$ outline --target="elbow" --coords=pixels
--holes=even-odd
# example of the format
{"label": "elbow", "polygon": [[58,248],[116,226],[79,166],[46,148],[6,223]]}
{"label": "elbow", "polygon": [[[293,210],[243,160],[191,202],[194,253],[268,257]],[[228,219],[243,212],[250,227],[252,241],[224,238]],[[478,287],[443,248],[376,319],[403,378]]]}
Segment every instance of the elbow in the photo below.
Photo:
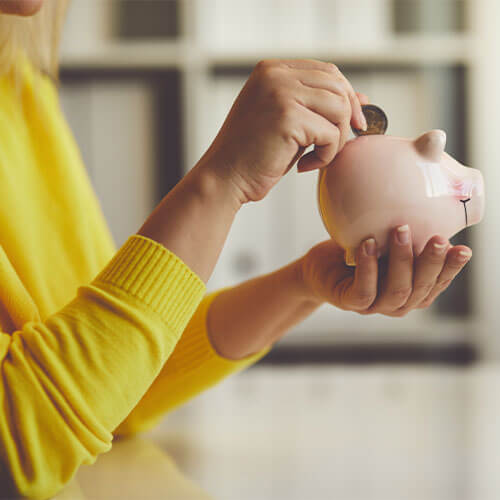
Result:
{"label": "elbow", "polygon": [[[47,423],[41,428],[26,425],[23,429],[11,427],[9,433],[0,433],[0,449],[3,448],[4,456],[0,458],[0,499],[7,498],[24,498],[36,500],[43,500],[51,498],[63,490],[73,479],[81,465],[94,463],[98,453],[109,450],[112,445],[103,443],[99,450],[96,445],[90,453],[88,440],[71,438],[70,434],[75,432],[65,426],[56,427],[53,421]],[[44,419],[38,419],[39,424]]]}
{"label": "elbow", "polygon": [[48,477],[31,477],[11,475],[12,474],[5,475],[3,473],[0,482],[1,487],[0,492],[0,498],[22,498],[32,500],[48,500],[58,493],[63,489],[64,484],[47,481]]}
{"label": "elbow", "polygon": [[19,449],[7,457],[6,463],[0,463],[0,499],[9,498],[21,498],[37,500],[50,499],[63,490],[73,479],[77,471],[82,464],[91,464],[95,462],[95,457],[87,454],[68,453],[69,441],[66,446],[66,453],[54,446],[48,447],[44,450],[36,449],[29,450],[33,453],[19,453]]}

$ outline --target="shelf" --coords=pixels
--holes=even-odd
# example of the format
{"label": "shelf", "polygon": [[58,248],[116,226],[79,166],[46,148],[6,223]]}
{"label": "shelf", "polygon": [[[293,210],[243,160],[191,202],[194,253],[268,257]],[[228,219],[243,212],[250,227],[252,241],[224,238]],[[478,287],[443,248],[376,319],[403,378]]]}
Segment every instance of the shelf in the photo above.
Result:
{"label": "shelf", "polygon": [[470,38],[463,36],[429,37],[398,37],[376,45],[357,47],[353,46],[325,45],[307,49],[302,46],[295,49],[278,50],[274,48],[249,50],[238,48],[232,48],[221,51],[207,51],[203,53],[203,59],[216,66],[253,65],[260,59],[275,58],[312,58],[334,62],[338,64],[355,64],[368,65],[377,64],[392,65],[467,64],[470,58],[471,48]]}
{"label": "shelf", "polygon": [[151,41],[153,42],[129,42],[109,43],[85,52],[62,52],[60,59],[60,69],[79,69],[83,70],[106,69],[125,69],[129,68],[146,69],[166,69],[183,67],[192,57],[191,52],[185,43],[179,42]]}
{"label": "shelf", "polygon": [[61,69],[124,69],[129,68],[158,69],[224,66],[252,66],[261,59],[274,58],[312,58],[330,61],[340,64],[350,64],[371,65],[375,64],[392,65],[466,64],[470,61],[471,45],[468,37],[461,35],[440,37],[398,37],[377,45],[357,47],[351,46],[320,45],[308,48],[300,47],[289,47],[285,49],[267,48],[248,49],[236,47],[232,48],[214,49],[199,47],[184,41],[174,42],[157,41],[145,42],[110,43],[85,52],[61,54]]}
{"label": "shelf", "polygon": [[[426,311],[414,311],[403,319],[396,319],[380,315],[367,316],[368,321],[360,322],[357,314],[343,312],[333,321],[331,316],[324,312],[311,317],[295,327],[287,337],[280,342],[288,345],[317,344],[345,343],[360,344],[368,342],[396,342],[402,344],[418,340],[430,345],[435,344],[471,341],[479,330],[481,326],[480,319],[473,316],[461,319],[435,316]],[[325,330],[325,325],[332,325],[329,330]],[[415,315],[420,315],[417,322]]]}

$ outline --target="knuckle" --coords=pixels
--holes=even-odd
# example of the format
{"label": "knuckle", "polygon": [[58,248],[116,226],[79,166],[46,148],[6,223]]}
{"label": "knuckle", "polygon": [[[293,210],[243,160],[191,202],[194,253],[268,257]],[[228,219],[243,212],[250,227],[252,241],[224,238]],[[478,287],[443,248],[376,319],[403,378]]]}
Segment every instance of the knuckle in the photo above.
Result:
{"label": "knuckle", "polygon": [[338,67],[338,66],[333,63],[329,62],[325,63],[325,70],[330,73],[335,74],[341,73]]}
{"label": "knuckle", "polygon": [[256,76],[259,83],[264,89],[269,88],[267,89],[280,88],[282,85],[284,72],[281,65],[274,62],[270,62],[266,60],[258,63],[255,69]]}
{"label": "knuckle", "polygon": [[452,281],[451,279],[446,279],[448,280],[443,280],[438,282],[436,285],[437,288],[441,290],[443,290],[449,286]]}
{"label": "knuckle", "polygon": [[342,96],[342,108],[345,115],[349,115],[349,118],[352,112],[350,99],[348,94],[347,93],[343,93]]}
{"label": "knuckle", "polygon": [[346,121],[350,123],[352,111],[351,102],[348,95],[344,94],[342,101],[342,113],[344,116]]}
{"label": "knuckle", "polygon": [[433,298],[431,299],[426,299],[420,303],[417,307],[417,308],[421,309],[425,309],[432,305],[432,304],[434,300]]}
{"label": "knuckle", "polygon": [[278,117],[280,123],[287,125],[295,121],[295,103],[290,99],[288,99],[285,95],[276,101],[276,105]]}
{"label": "knuckle", "polygon": [[310,138],[305,130],[303,130],[300,125],[300,120],[298,120],[296,114],[291,110],[283,111],[278,114],[276,124],[277,130],[286,141],[293,141],[303,143],[310,143]]}
{"label": "knuckle", "polygon": [[413,255],[410,253],[406,252],[404,253],[398,257],[398,262],[402,264],[407,267],[413,267]]}
{"label": "knuckle", "polygon": [[354,306],[359,309],[366,309],[370,307],[374,301],[375,297],[374,294],[370,293],[357,293],[353,298]]}
{"label": "knuckle", "polygon": [[458,273],[458,272],[462,270],[466,263],[467,262],[462,262],[455,260],[450,260],[452,261],[448,262],[446,267],[451,270]]}
{"label": "knuckle", "polygon": [[407,300],[410,295],[412,291],[412,287],[402,287],[400,288],[396,288],[389,291],[389,294],[391,298],[394,302],[403,302]]}
{"label": "knuckle", "polygon": [[432,304],[432,300],[425,300],[418,305],[418,309],[426,309]]}
{"label": "knuckle", "polygon": [[299,141],[302,143],[303,141],[308,142],[308,138],[303,134],[297,126],[296,122],[291,115],[284,115],[279,121],[277,125],[277,130],[282,136],[285,140],[290,141]]}
{"label": "knuckle", "polygon": [[337,125],[333,124],[331,124],[328,129],[330,134],[331,140],[333,142],[338,142],[340,138],[341,134],[341,131]]}
{"label": "knuckle", "polygon": [[427,282],[423,283],[420,283],[416,282],[413,288],[415,292],[420,294],[425,295],[429,294],[435,286],[435,282],[431,282],[431,283]]}
{"label": "knuckle", "polygon": [[426,254],[424,254],[425,262],[427,264],[429,264],[433,266],[441,265],[442,266],[445,259],[446,255],[440,256],[434,254],[434,253],[429,252]]}
{"label": "knuckle", "polygon": [[409,310],[405,308],[401,308],[396,310],[391,313],[388,314],[389,316],[398,317],[398,318],[406,316],[408,314]]}
{"label": "knuckle", "polygon": [[269,96],[272,101],[280,105],[281,110],[288,110],[293,102],[294,102],[290,95],[289,91],[285,88],[281,87],[272,87],[269,91]]}
{"label": "knuckle", "polygon": [[355,312],[358,312],[356,313],[362,315],[366,316],[364,315],[368,315],[375,314],[372,311],[368,310],[360,310]]}
{"label": "knuckle", "polygon": [[276,62],[271,59],[265,59],[258,61],[255,67],[255,69],[259,72],[265,72],[269,69],[273,67],[274,67],[275,63]]}
{"label": "knuckle", "polygon": [[334,97],[330,91],[325,89],[321,89],[316,89],[317,95],[323,100],[332,102],[332,98]]}
{"label": "knuckle", "polygon": [[317,148],[320,153],[323,149],[326,155],[325,157],[329,160],[328,163],[333,160],[338,152],[339,148],[340,148],[342,139],[340,130],[334,125],[328,129],[328,138],[329,144],[328,148],[322,148],[324,147]]}

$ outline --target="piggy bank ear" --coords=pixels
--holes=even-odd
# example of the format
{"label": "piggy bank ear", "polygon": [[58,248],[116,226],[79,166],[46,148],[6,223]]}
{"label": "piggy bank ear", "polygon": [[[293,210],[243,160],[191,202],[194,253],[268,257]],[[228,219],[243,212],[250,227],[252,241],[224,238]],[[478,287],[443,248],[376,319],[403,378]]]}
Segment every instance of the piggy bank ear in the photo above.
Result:
{"label": "piggy bank ear", "polygon": [[432,130],[422,135],[415,140],[415,147],[421,156],[429,160],[438,162],[441,158],[441,156],[444,151],[446,143],[446,133],[441,130]]}

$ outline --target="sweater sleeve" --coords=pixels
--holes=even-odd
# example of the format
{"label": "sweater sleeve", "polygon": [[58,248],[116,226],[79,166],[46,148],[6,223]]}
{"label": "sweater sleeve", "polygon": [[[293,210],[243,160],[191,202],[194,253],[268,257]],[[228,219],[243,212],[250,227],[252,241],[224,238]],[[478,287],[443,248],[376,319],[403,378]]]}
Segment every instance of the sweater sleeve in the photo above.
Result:
{"label": "sweater sleeve", "polygon": [[213,348],[207,334],[206,319],[211,302],[224,290],[218,290],[207,295],[194,314],[173,353],[150,388],[139,403],[127,418],[114,432],[118,435],[127,435],[147,430],[153,426],[169,411],[177,407],[200,393],[216,384],[226,377],[255,363],[269,352],[269,347],[243,359],[235,361],[221,357]]}
{"label": "sweater sleeve", "polygon": [[0,399],[2,406],[0,417],[0,497],[18,495],[41,499],[50,497],[70,480],[80,465],[92,463],[98,454],[110,450],[112,432],[137,404],[157,376],[203,297],[205,287],[202,281],[177,257],[160,244],[141,235],[131,235],[107,265],[90,283],[78,288],[74,298],[61,309],[42,322],[29,321],[19,330],[12,333],[0,333]]}

